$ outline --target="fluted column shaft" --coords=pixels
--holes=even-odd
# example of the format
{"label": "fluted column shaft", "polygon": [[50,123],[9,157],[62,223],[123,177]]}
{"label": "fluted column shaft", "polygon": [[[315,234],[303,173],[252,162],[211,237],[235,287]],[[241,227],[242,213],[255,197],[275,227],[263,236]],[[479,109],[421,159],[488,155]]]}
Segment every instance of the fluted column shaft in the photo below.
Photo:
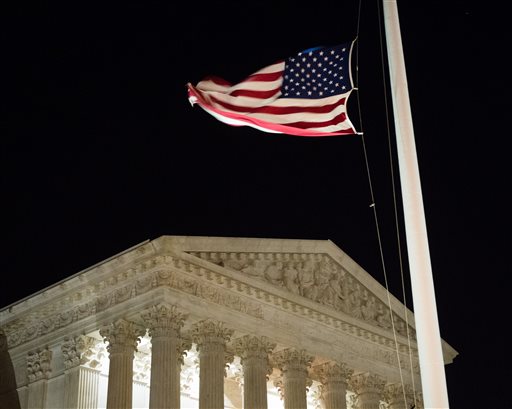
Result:
{"label": "fluted column shaft", "polygon": [[65,376],[65,400],[67,403],[66,409],[93,409],[97,408],[98,396],[98,390],[100,371],[89,368],[78,366],[67,370]]}
{"label": "fluted column shaft", "polygon": [[311,385],[311,381],[308,377],[308,368],[311,364],[313,357],[309,355],[303,350],[299,351],[292,349],[286,349],[274,355],[275,360],[282,373],[281,387],[284,400],[284,409],[307,409],[307,387]]}
{"label": "fluted column shaft", "polygon": [[199,409],[224,409],[224,383],[226,359],[226,342],[229,341],[233,331],[225,328],[223,323],[207,320],[197,323],[192,329],[192,337],[197,346],[199,353],[200,374],[199,399]]}
{"label": "fluted column shaft", "polygon": [[357,397],[356,409],[379,409],[380,401],[382,397],[385,384],[385,380],[374,374],[366,373],[362,373],[352,377],[350,381],[353,391],[356,393]]}
{"label": "fluted column shaft", "polygon": [[134,353],[137,349],[137,345],[141,338],[145,333],[145,329],[125,320],[119,320],[109,326],[104,327],[100,330],[100,334],[109,342],[107,349],[109,353],[109,371],[106,409],[131,409],[132,405],[133,379],[133,365]]}
{"label": "fluted column shaft", "polygon": [[270,343],[266,337],[243,336],[235,341],[235,352],[240,356],[243,369],[244,383],[244,409],[267,409],[267,376],[269,373],[269,355],[275,347],[276,343]]}
{"label": "fluted column shaft", "polygon": [[321,398],[323,401],[325,409],[347,409],[346,394],[348,378],[352,373],[353,371],[349,369],[343,364],[333,363],[329,362],[315,368],[315,371],[322,384],[321,389]]}
{"label": "fluted column shaft", "polygon": [[145,321],[148,323],[152,346],[150,395],[149,404],[149,409],[180,409],[180,373],[182,361],[182,347],[183,343],[181,338],[180,331],[184,323],[185,315],[179,312],[175,306],[158,305],[153,307],[151,310],[142,315]]}
{"label": "fluted column shaft", "polygon": [[322,398],[324,402],[325,409],[346,409],[346,384],[342,382],[337,381],[333,381],[326,384],[325,388],[322,392]]}

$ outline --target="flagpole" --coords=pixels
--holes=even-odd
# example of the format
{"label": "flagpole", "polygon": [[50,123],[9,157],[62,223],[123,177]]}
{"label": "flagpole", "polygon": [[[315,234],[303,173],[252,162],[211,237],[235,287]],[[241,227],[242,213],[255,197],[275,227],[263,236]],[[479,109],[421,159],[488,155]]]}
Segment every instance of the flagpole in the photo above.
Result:
{"label": "flagpole", "polygon": [[401,188],[403,201],[404,217],[411,282],[422,389],[425,408],[449,408],[440,333],[438,321],[425,218],[410,105],[397,6],[396,0],[383,0],[384,20],[393,106]]}

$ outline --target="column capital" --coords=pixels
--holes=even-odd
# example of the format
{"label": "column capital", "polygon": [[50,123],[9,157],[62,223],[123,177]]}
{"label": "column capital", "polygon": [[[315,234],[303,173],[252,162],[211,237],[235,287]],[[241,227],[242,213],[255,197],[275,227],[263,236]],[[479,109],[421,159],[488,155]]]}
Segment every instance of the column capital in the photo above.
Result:
{"label": "column capital", "polygon": [[107,349],[110,354],[117,352],[125,351],[126,349],[130,349],[133,351],[137,351],[137,346],[140,341],[140,338],[145,335],[146,329],[141,326],[129,321],[122,319],[120,319],[110,324],[103,326],[100,330],[100,335],[105,338],[103,340],[109,342]]}
{"label": "column capital", "polygon": [[179,333],[184,324],[184,322],[188,315],[181,312],[179,310],[175,305],[161,304],[157,304],[142,313],[141,316],[148,325],[149,329],[149,335],[152,337],[176,335]]}
{"label": "column capital", "polygon": [[226,344],[230,339],[235,330],[226,328],[223,322],[208,319],[197,322],[193,325],[190,333],[193,341],[197,344],[198,348],[201,348],[204,344],[211,343]]}
{"label": "column capital", "polygon": [[317,376],[321,383],[325,385],[330,382],[342,382],[346,384],[348,383],[350,378],[354,371],[348,367],[345,363],[340,363],[332,361],[317,365],[313,369],[314,374]]}
{"label": "column capital", "polygon": [[351,376],[349,382],[353,391],[357,394],[366,393],[368,392],[382,394],[386,382],[383,378],[378,375],[371,373],[367,372],[365,373],[359,373]]}
{"label": "column capital", "polygon": [[299,370],[307,372],[307,369],[310,367],[314,357],[308,354],[304,349],[300,350],[289,348],[277,352],[273,354],[273,359],[275,363],[283,373],[289,370]]}
{"label": "column capital", "polygon": [[276,343],[271,342],[267,337],[263,336],[258,337],[249,335],[245,335],[241,337],[234,340],[233,344],[236,354],[240,356],[242,360],[250,358],[255,358],[268,359],[269,355],[273,350],[276,346]]}

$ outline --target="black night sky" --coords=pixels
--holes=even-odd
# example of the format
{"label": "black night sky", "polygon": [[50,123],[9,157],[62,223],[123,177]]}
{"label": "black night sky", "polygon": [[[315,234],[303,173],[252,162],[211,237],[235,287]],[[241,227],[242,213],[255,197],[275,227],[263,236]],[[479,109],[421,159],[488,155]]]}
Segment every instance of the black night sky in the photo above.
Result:
{"label": "black night sky", "polygon": [[[12,4],[2,14],[1,170],[3,263],[0,307],[6,306],[147,239],[168,235],[190,235],[314,239],[330,239],[383,284],[384,276],[372,204],[375,200],[390,291],[402,300],[396,226],[398,222],[406,280],[408,274],[397,161],[394,145],[392,106],[386,63],[384,29],[379,17],[381,1],[363,2],[359,11],[358,1],[260,2],[219,1],[206,4],[139,0],[122,2],[49,2]],[[508,33],[503,6],[463,1],[402,2],[398,3],[441,336],[461,354],[446,369],[450,408],[486,408],[511,406],[508,394],[510,381],[508,340],[510,263],[505,259],[512,250],[508,140]],[[347,42],[358,36],[358,71],[352,68],[359,90],[350,96],[348,112],[356,128],[364,131],[364,141],[359,135],[315,139],[265,133],[251,128],[229,127],[187,101],[186,82],[196,83],[211,74],[236,82],[265,66],[309,47]],[[395,178],[398,220],[394,218],[392,174]],[[412,308],[407,280],[407,304]]]}

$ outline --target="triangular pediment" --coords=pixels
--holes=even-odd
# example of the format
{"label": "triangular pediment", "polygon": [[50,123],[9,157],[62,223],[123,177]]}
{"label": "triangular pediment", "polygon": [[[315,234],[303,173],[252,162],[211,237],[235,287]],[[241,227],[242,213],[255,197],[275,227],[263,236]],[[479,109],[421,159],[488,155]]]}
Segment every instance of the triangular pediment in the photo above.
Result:
{"label": "triangular pediment", "polygon": [[[239,276],[253,280],[255,287],[261,288],[270,286],[285,293],[284,297],[291,303],[295,300],[300,300],[297,305],[310,301],[329,310],[333,310],[348,321],[364,323],[368,326],[391,332],[393,327],[399,335],[415,337],[414,323],[412,313],[392,296],[391,306],[394,314],[390,314],[388,294],[380,284],[330,241],[318,241],[286,240],[286,244],[281,240],[244,240],[236,246],[236,251],[229,251],[232,246],[227,246],[221,251],[209,251],[203,246],[201,251],[193,250],[184,250],[187,254],[201,259],[230,271],[239,273]],[[193,243],[193,249],[200,243]]]}

